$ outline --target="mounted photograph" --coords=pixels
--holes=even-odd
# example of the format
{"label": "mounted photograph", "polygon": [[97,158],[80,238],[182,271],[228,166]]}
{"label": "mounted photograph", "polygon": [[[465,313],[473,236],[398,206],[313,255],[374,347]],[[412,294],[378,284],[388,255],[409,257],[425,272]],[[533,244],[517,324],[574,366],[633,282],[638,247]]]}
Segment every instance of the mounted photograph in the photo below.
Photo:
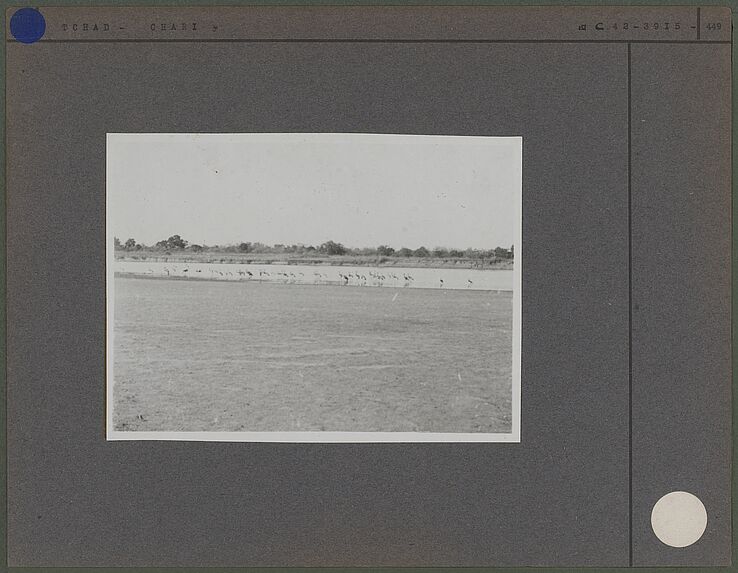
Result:
{"label": "mounted photograph", "polygon": [[106,149],[107,439],[291,442],[520,442],[520,374],[522,223],[522,137],[324,133],[194,134],[108,133]]}

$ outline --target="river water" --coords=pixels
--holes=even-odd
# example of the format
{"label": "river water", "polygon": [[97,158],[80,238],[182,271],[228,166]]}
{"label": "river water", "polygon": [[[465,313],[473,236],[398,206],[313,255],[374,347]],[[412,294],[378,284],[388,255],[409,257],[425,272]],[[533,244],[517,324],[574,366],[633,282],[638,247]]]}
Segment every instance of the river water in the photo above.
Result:
{"label": "river water", "polygon": [[436,288],[505,291],[513,291],[513,270],[488,270],[445,268],[419,268],[317,265],[198,263],[131,261],[114,261],[114,273],[127,276],[141,276],[165,278],[186,278],[225,281],[240,281],[296,284],[329,284],[347,286],[407,288]]}

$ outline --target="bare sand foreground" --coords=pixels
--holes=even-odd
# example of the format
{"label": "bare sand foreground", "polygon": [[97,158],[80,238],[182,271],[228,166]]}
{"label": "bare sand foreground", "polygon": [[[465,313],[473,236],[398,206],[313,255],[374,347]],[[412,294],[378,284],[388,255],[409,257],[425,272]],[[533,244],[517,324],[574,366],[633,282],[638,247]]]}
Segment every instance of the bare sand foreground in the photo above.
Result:
{"label": "bare sand foreground", "polygon": [[470,432],[507,432],[511,431],[512,357],[512,293],[468,290],[355,288],[219,281],[149,280],[115,277],[114,394],[114,429],[121,431],[377,431]]}

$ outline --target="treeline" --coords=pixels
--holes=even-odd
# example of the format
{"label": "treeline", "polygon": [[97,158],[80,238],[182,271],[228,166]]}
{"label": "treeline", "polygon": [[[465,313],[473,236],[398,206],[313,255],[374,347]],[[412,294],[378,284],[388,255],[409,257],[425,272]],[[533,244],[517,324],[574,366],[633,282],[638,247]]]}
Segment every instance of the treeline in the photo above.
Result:
{"label": "treeline", "polygon": [[115,236],[115,250],[120,251],[161,251],[166,253],[179,252],[245,253],[274,255],[279,254],[290,254],[302,256],[320,255],[337,256],[345,255],[360,256],[440,258],[493,259],[514,259],[514,247],[507,248],[501,247],[486,250],[469,248],[464,250],[442,247],[428,248],[424,246],[414,249],[403,247],[396,249],[387,245],[381,245],[375,248],[351,248],[335,241],[327,241],[317,246],[298,244],[289,245],[281,244],[268,245],[257,242],[245,242],[229,245],[201,245],[187,242],[179,235],[174,235],[166,239],[159,241],[154,246],[148,246],[130,238],[123,242]]}

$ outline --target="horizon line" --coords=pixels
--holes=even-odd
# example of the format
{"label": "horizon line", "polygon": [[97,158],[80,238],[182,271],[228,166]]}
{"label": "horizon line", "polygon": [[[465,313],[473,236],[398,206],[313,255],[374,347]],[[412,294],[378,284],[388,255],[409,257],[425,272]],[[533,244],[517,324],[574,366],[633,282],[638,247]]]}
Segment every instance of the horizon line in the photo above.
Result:
{"label": "horizon line", "polygon": [[274,248],[312,248],[316,250],[329,242],[349,250],[378,249],[382,247],[390,248],[396,251],[404,249],[415,250],[423,248],[433,251],[439,249],[464,251],[468,250],[493,250],[497,248],[509,249],[515,246],[513,241],[507,247],[500,243],[495,246],[468,246],[464,247],[440,245],[429,243],[414,247],[404,245],[396,247],[389,243],[381,243],[374,245],[352,246],[331,239],[316,243],[296,243],[284,242],[266,243],[259,241],[237,241],[217,243],[194,242],[183,239],[181,235],[173,235],[166,239],[162,239],[154,243],[139,242],[132,236],[124,240],[118,236],[113,237],[123,244],[129,240],[133,239],[136,245],[149,248],[157,247],[157,243],[166,242],[173,237],[178,237],[186,243],[186,247],[179,247],[184,249],[196,246],[204,248],[237,247],[243,244],[259,247]]}

